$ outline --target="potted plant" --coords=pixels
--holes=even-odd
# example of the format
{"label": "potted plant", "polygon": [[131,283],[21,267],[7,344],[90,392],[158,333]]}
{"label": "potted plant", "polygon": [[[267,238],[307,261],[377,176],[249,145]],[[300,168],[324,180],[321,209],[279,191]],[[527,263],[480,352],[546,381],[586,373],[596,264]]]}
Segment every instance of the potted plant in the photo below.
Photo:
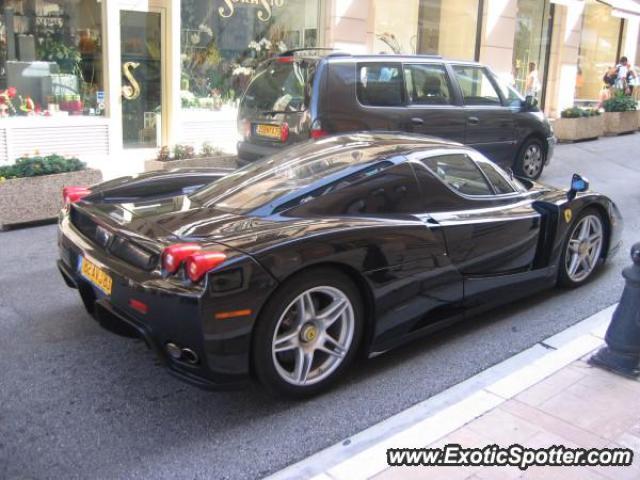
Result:
{"label": "potted plant", "polygon": [[604,129],[603,117],[598,109],[587,109],[574,106],[566,109],[561,112],[561,118],[554,120],[554,132],[559,141],[575,141],[598,138],[599,136],[603,135]]}
{"label": "potted plant", "polygon": [[205,142],[198,153],[189,145],[177,144],[171,149],[165,146],[160,149],[156,158],[145,161],[145,171],[166,170],[178,168],[198,168],[202,167],[225,168],[237,168],[237,159],[236,155],[226,154],[219,149],[206,142]]}
{"label": "potted plant", "polygon": [[620,93],[604,102],[604,128],[605,134],[610,135],[632,132],[638,129],[639,125],[639,119],[636,111],[637,107],[637,101],[632,97]]}
{"label": "potted plant", "polygon": [[0,167],[0,230],[13,225],[50,219],[57,216],[62,205],[62,187],[73,185],[91,185],[102,181],[102,173],[98,170],[86,168],[85,164],[76,158],[68,158],[55,154],[44,156],[24,157],[17,159],[16,164]]}

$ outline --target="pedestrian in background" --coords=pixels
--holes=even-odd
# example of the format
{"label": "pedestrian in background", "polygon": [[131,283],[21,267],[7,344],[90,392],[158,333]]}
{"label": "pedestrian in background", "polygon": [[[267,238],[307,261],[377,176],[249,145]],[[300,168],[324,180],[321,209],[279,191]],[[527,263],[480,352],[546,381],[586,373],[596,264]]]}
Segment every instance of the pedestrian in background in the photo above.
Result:
{"label": "pedestrian in background", "polygon": [[605,101],[611,98],[613,91],[617,81],[618,75],[618,71],[616,66],[612,66],[608,68],[603,77],[603,85],[600,92],[599,98],[599,102],[597,108],[602,108]]}
{"label": "pedestrian in background", "polygon": [[529,62],[529,72],[526,78],[525,89],[525,96],[537,97],[540,89],[539,73],[535,62]]}
{"label": "pedestrian in background", "polygon": [[636,81],[636,74],[628,60],[626,56],[622,56],[619,61],[618,65],[616,66],[617,72],[617,77],[616,88],[620,90],[627,95],[632,95]]}

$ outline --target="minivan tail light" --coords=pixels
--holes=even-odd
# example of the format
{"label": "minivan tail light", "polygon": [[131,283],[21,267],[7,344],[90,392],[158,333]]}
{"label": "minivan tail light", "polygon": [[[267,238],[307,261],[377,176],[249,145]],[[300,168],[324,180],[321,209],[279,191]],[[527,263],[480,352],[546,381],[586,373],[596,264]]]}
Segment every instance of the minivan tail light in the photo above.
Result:
{"label": "minivan tail light", "polygon": [[325,130],[323,129],[320,121],[319,120],[315,120],[312,125],[310,133],[310,137],[313,139],[319,139],[327,136],[330,134]]}
{"label": "minivan tail light", "polygon": [[63,199],[65,204],[69,204],[74,203],[91,194],[91,190],[87,187],[79,186],[68,186],[63,188],[63,193],[62,191]]}
{"label": "minivan tail light", "polygon": [[289,137],[289,127],[288,123],[285,122],[281,124],[280,129],[280,140],[282,143],[286,143]]}
{"label": "minivan tail light", "polygon": [[240,134],[245,140],[249,138],[251,135],[251,123],[246,119],[242,119],[240,123]]}
{"label": "minivan tail light", "polygon": [[162,269],[171,274],[177,272],[184,260],[191,255],[201,250],[201,246],[194,243],[180,243],[178,244],[170,245],[163,250],[162,257]]}
{"label": "minivan tail light", "polygon": [[295,60],[294,56],[281,56],[283,57],[278,57],[277,60],[278,63],[293,63]]}
{"label": "minivan tail light", "polygon": [[204,276],[208,272],[222,264],[228,257],[222,252],[198,252],[189,256],[186,261],[186,270],[188,276],[192,282],[199,282]]}

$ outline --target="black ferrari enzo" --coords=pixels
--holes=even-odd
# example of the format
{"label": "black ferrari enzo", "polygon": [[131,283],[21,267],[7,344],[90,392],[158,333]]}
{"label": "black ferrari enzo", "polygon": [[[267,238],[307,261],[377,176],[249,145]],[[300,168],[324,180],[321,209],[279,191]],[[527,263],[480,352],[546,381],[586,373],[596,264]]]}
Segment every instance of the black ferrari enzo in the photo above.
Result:
{"label": "black ferrari enzo", "polygon": [[588,191],[587,181],[575,174],[570,189],[561,190],[514,178],[470,148],[455,143],[404,134],[360,133],[331,137],[293,147],[237,171],[179,170],[121,178],[90,187],[67,187],[59,226],[60,270],[68,286],[78,289],[87,310],[104,326],[119,333],[141,336],[176,376],[202,387],[230,387],[255,376],[273,391],[299,397],[318,393],[337,379],[359,351],[370,355],[386,351],[405,341],[484,310],[558,284],[573,288],[589,280],[599,265],[619,248],[622,223],[619,211],[609,198]]}

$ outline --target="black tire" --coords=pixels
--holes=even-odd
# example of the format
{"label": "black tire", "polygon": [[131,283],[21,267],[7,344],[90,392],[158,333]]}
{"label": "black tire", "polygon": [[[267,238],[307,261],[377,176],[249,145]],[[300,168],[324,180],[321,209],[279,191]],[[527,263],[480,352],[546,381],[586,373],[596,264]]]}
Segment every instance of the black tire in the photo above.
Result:
{"label": "black tire", "polygon": [[514,164],[514,170],[517,175],[533,180],[537,180],[541,176],[546,160],[546,151],[542,142],[536,138],[532,138],[525,141],[518,153],[518,155]]}
{"label": "black tire", "polygon": [[[259,317],[253,333],[252,352],[253,369],[258,379],[271,393],[297,399],[310,397],[326,390],[337,381],[352,362],[358,350],[363,334],[363,310],[362,299],[357,287],[349,277],[337,269],[324,267],[320,267],[302,271],[285,281],[267,302]],[[274,359],[278,354],[273,353],[276,329],[280,319],[295,299],[311,289],[325,287],[336,289],[344,294],[351,304],[353,316],[353,332],[349,346],[341,361],[328,377],[309,385],[295,385],[286,380],[279,372]],[[296,334],[296,341],[300,341]],[[324,374],[320,369],[320,375]]]}
{"label": "black tire", "polygon": [[[586,208],[575,218],[567,232],[566,238],[564,239],[558,273],[558,285],[565,288],[576,288],[590,281],[604,261],[604,253],[608,240],[608,227],[606,222],[602,215],[597,209],[591,208]],[[598,254],[591,271],[584,278],[576,280],[570,276],[567,259],[569,252],[568,247],[574,233],[580,224],[586,217],[595,217],[599,220],[602,231],[601,247]]]}

